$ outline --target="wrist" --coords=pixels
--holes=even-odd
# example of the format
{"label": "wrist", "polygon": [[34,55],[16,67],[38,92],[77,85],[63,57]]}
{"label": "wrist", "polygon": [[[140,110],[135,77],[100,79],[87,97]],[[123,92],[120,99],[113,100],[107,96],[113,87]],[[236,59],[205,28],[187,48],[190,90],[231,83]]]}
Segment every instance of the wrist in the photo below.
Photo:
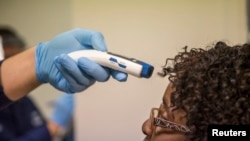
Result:
{"label": "wrist", "polygon": [[41,66],[41,62],[45,60],[42,59],[44,56],[41,50],[43,50],[44,46],[48,43],[44,42],[40,42],[42,43],[38,43],[35,48],[35,62],[36,76],[39,82],[41,83],[45,83],[48,81],[43,80],[48,76],[42,73],[44,71],[40,71],[44,68],[42,67]]}

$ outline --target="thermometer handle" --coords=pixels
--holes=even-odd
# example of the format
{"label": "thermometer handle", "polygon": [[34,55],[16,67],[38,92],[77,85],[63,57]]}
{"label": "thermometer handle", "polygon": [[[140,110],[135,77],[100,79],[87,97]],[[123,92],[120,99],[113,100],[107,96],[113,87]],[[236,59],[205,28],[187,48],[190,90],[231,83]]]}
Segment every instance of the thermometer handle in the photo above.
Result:
{"label": "thermometer handle", "polygon": [[116,54],[109,52],[104,52],[96,50],[79,50],[81,51],[77,51],[69,53],[68,55],[76,61],[81,57],[86,57],[94,61],[103,66],[117,70],[130,74],[137,77],[150,78],[153,72],[154,68],[153,66],[149,64],[139,60],[132,58],[128,58],[121,55]]}

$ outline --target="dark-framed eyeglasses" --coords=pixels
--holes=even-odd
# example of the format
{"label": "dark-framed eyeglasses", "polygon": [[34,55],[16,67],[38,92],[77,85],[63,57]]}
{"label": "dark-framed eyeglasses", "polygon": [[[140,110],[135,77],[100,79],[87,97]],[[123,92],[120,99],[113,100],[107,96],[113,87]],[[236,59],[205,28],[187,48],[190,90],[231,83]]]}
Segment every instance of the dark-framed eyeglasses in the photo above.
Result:
{"label": "dark-framed eyeglasses", "polygon": [[192,131],[189,128],[183,125],[182,125],[166,120],[159,117],[159,108],[152,108],[151,113],[151,117],[150,115],[151,121],[151,127],[155,127],[158,126],[163,128],[167,128],[183,133],[189,133]]}

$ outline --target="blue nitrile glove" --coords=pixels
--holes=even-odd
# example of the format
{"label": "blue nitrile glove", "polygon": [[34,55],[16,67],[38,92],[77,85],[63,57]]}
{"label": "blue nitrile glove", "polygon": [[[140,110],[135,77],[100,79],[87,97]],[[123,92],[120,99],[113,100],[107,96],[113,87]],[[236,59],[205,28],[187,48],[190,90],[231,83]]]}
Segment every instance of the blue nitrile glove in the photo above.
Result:
{"label": "blue nitrile glove", "polygon": [[127,74],[104,67],[86,58],[80,58],[77,63],[67,55],[68,53],[79,50],[92,49],[103,51],[107,51],[106,45],[102,33],[91,30],[83,29],[75,29],[70,31],[60,34],[50,41],[43,43],[38,43],[36,50],[36,72],[38,80],[42,83],[49,83],[56,88],[60,90],[64,91],[68,93],[72,93],[79,92],[87,88],[93,84],[97,81],[103,82],[109,80],[110,74],[114,78],[119,81],[127,81]]}
{"label": "blue nitrile glove", "polygon": [[57,98],[55,102],[53,111],[52,115],[51,120],[57,124],[61,127],[65,129],[67,128],[67,127],[71,122],[73,116],[74,108],[74,94],[63,93]]}

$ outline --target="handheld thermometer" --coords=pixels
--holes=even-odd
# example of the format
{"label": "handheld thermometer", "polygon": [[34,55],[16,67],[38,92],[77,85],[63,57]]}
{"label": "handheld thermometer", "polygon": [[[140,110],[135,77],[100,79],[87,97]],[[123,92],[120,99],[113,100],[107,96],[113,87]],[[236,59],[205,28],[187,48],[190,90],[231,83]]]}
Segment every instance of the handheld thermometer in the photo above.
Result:
{"label": "handheld thermometer", "polygon": [[94,61],[103,66],[117,70],[130,74],[137,77],[150,78],[153,72],[154,68],[153,66],[149,64],[139,60],[132,58],[128,58],[121,55],[116,54],[109,52],[105,52],[94,50],[79,50],[81,51],[77,51],[69,53],[68,55],[76,61],[81,57],[86,57]]}

